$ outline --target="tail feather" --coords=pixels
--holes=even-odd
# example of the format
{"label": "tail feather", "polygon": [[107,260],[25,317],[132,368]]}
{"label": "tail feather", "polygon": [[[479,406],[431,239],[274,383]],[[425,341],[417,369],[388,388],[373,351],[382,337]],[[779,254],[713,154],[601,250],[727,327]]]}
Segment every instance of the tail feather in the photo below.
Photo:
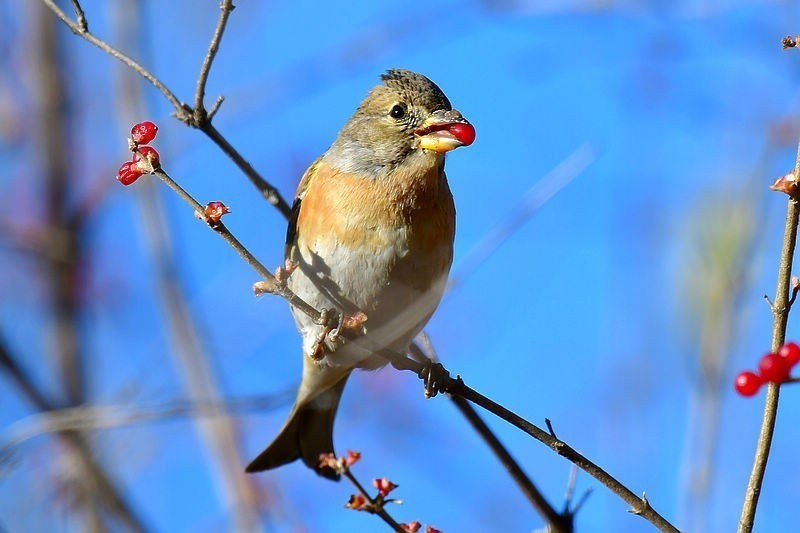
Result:
{"label": "tail feather", "polygon": [[334,420],[340,398],[348,376],[346,375],[332,387],[325,390],[312,398],[294,406],[285,425],[273,442],[246,467],[246,472],[251,473],[275,468],[299,459],[318,474],[329,479],[338,480],[340,475],[328,467],[319,467],[319,455],[326,453],[334,453],[332,436]]}

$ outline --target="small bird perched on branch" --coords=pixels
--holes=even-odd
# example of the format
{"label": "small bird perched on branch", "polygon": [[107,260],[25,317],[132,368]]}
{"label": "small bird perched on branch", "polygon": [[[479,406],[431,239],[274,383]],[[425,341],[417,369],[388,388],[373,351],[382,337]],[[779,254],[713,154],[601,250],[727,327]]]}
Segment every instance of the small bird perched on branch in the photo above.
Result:
{"label": "small bird perched on branch", "polygon": [[[338,480],[338,473],[320,463],[320,454],[333,453],[332,433],[334,418],[346,380],[354,368],[378,369],[388,362],[377,353],[384,348],[407,355],[411,341],[424,327],[441,300],[452,261],[455,220],[454,202],[444,172],[445,152],[474,142],[475,130],[452,106],[440,88],[425,76],[406,70],[394,69],[381,76],[383,84],[374,87],[339,133],[331,147],[309,167],[299,184],[287,233],[286,248],[288,287],[317,310],[331,310],[339,316],[337,327],[318,323],[298,309],[291,308],[303,340],[303,374],[296,400],[287,421],[274,441],[246,467],[249,473],[278,467],[298,459],[324,477]],[[342,329],[358,330],[364,335],[344,340]]]}

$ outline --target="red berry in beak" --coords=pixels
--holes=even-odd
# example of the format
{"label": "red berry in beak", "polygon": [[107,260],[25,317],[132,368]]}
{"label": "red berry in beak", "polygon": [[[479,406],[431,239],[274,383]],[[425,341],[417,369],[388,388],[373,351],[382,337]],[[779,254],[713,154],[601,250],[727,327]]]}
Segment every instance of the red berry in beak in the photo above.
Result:
{"label": "red berry in beak", "polygon": [[471,124],[465,123],[455,123],[448,128],[450,133],[460,142],[465,146],[467,146],[473,143],[476,137],[475,129]]}
{"label": "red berry in beak", "polygon": [[149,121],[147,121],[134,125],[131,131],[131,136],[134,141],[139,144],[145,145],[153,141],[159,128],[153,123]]}
{"label": "red berry in beak", "polygon": [[122,165],[118,171],[117,176],[117,180],[124,185],[129,185],[136,181],[143,173],[137,168],[133,162],[127,162]]}

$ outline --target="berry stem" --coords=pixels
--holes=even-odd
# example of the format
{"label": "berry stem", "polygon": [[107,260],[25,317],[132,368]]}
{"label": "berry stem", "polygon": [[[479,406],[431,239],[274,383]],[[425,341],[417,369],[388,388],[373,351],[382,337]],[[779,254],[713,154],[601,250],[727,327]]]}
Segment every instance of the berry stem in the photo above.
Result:
{"label": "berry stem", "polygon": [[[752,531],[757,507],[770,450],[775,426],[779,397],[779,385],[768,383],[763,418],[752,469],[748,483],[738,529],[739,533],[748,533]],[[772,351],[777,352],[784,342],[790,306],[791,272],[800,215],[800,206],[794,197],[789,197],[778,276],[776,294],[772,308],[773,316]],[[795,167],[795,176],[800,175],[800,143],[799,141]]]}

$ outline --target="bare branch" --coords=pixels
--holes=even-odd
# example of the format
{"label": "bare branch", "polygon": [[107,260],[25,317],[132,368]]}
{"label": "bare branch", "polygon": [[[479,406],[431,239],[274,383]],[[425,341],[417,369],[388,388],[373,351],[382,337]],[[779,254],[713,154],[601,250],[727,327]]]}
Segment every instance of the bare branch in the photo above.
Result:
{"label": "bare branch", "polygon": [[[0,435],[0,455],[36,437],[52,433],[106,429],[125,427],[162,420],[178,419],[186,417],[217,417],[221,413],[262,413],[286,404],[294,398],[294,391],[285,391],[272,395],[265,395],[207,400],[198,399],[192,400],[185,399],[149,405],[86,405],[56,409],[40,409],[41,412],[19,420],[6,427]],[[14,380],[18,386],[32,388],[24,394],[39,407],[50,407],[49,401],[43,400],[36,401],[39,392],[27,382],[27,378],[15,376]],[[0,364],[10,373],[16,372],[14,365],[9,365],[4,345],[0,342]]]}
{"label": "bare branch", "polygon": [[559,513],[552,507],[515,460],[466,399],[462,397],[450,395],[451,400],[476,431],[486,442],[518,485],[529,501],[536,510],[546,521],[552,533],[567,533],[573,531],[571,515]]}
{"label": "bare branch", "polygon": [[659,530],[677,533],[677,529],[652,508],[647,500],[639,497],[603,469],[576,451],[565,442],[554,437],[516,414],[465,385],[460,378],[448,383],[447,392],[451,394],[457,394],[480,406],[540,441],[599,481],[631,506],[631,511],[641,516],[656,526]]}
{"label": "bare branch", "polygon": [[[776,420],[780,386],[769,382],[767,389],[763,418],[752,469],[748,483],[739,523],[738,531],[748,533],[752,531],[759,498],[769,456]],[[773,308],[772,352],[776,352],[784,342],[789,311],[790,289],[794,292],[791,281],[791,273],[800,215],[800,207],[797,199],[789,196],[782,248],[780,259],[776,292]],[[795,167],[795,176],[800,175],[800,143],[799,141]]]}
{"label": "bare branch", "polygon": [[220,95],[214,103],[210,109],[207,114],[207,121],[211,121],[219,109],[221,105],[224,101],[224,96]]}
{"label": "bare branch", "polygon": [[221,13],[214,34],[212,38],[206,55],[204,58],[198,77],[195,98],[194,111],[196,115],[200,115],[203,120],[210,119],[210,114],[206,114],[204,103],[205,90],[212,63],[216,55],[230,14],[235,8],[232,0],[223,0],[220,5]]}
{"label": "bare branch", "polygon": [[352,473],[348,467],[342,473],[356,488],[362,496],[364,496],[370,504],[367,511],[377,515],[388,525],[395,531],[401,533],[405,531],[400,525],[385,509],[383,502],[379,502],[368,493],[363,486]]}
{"label": "bare branch", "polygon": [[88,31],[88,25],[82,8],[78,0],[72,0],[73,8],[76,14],[77,20],[77,25],[81,32],[85,32]]}
{"label": "bare branch", "polygon": [[[288,203],[272,185],[259,174],[255,170],[244,158],[210,123],[210,118],[216,111],[221,101],[217,100],[211,112],[198,121],[194,110],[179,100],[166,86],[161,80],[128,56],[86,30],[82,30],[78,24],[73,21],[56,5],[54,0],[42,0],[71,31],[125,64],[147,80],[163,94],[175,109],[175,116],[187,125],[201,130],[215,142],[234,162],[270,204],[276,207],[287,220],[292,212]],[[211,60],[207,63],[210,69]]]}
{"label": "bare branch", "polygon": [[262,178],[252,166],[227,140],[208,120],[200,126],[201,130],[219,146],[222,150],[240,169],[250,180],[268,202],[277,208],[280,213],[288,220],[291,215],[291,207],[275,188],[268,182]]}
{"label": "bare branch", "polygon": [[[484,440],[512,477],[534,508],[549,525],[553,533],[572,531],[572,524],[568,517],[557,512],[549,503],[506,448],[470,404],[463,398],[456,396],[449,396],[460,413],[465,417],[472,427]],[[411,355],[418,361],[423,362],[430,359],[416,343],[411,344]],[[433,347],[427,334],[423,334],[422,339],[428,350],[432,353]],[[435,353],[430,355],[435,358]]]}
{"label": "bare branch", "polygon": [[[74,463],[81,466],[85,481],[95,488],[93,492],[131,531],[142,532],[147,530],[143,522],[136,514],[94,455],[89,443],[80,432],[68,430],[59,432],[58,435],[67,446],[67,452]],[[38,387],[17,361],[0,335],[0,368],[4,369],[31,404],[43,413],[54,411],[57,407]]]}

